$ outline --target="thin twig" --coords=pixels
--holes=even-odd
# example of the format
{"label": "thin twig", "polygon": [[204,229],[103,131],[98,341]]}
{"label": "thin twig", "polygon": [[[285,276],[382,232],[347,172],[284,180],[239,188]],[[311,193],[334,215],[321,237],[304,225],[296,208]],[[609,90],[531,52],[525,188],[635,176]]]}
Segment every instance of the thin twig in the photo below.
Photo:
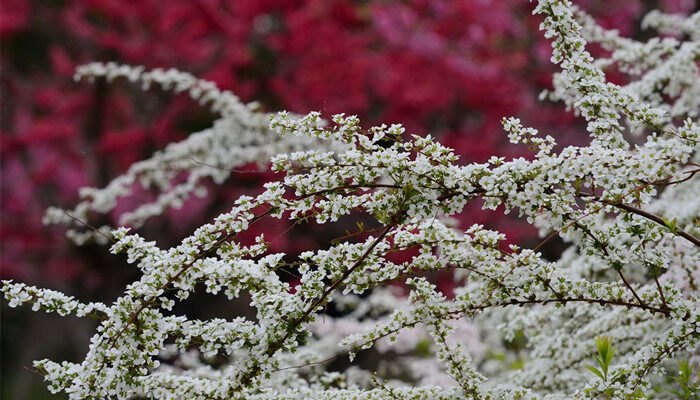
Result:
{"label": "thin twig", "polygon": [[65,215],[77,222],[81,224],[85,227],[99,234],[107,239],[113,243],[116,243],[116,240],[113,238],[108,236],[102,232],[98,229],[81,220],[64,210],[61,210]]}
{"label": "thin twig", "polygon": [[668,308],[663,291],[657,276],[655,274],[654,279],[656,284],[659,292],[662,303],[665,308]]}
{"label": "thin twig", "polygon": [[627,280],[622,273],[621,269],[619,269],[615,268],[615,269],[627,288],[629,289],[640,304],[641,305],[645,305],[645,304],[638,295]]}

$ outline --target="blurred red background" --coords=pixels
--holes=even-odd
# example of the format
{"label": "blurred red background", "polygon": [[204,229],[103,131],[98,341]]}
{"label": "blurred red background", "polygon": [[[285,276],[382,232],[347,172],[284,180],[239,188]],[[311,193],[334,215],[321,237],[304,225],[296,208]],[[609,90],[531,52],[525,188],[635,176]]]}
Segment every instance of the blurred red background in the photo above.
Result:
{"label": "blurred red background", "polygon": [[[16,279],[77,294],[80,299],[111,300],[136,273],[99,247],[74,248],[64,237],[62,228],[41,225],[44,209],[49,205],[73,206],[80,186],[102,186],[131,164],[169,143],[208,126],[215,118],[186,98],[151,90],[145,93],[124,83],[92,85],[72,82],[74,67],[92,61],[109,61],[154,67],[175,67],[213,81],[247,101],[258,100],[270,111],[285,109],[301,113],[317,110],[327,114],[342,112],[360,115],[364,123],[403,123],[411,133],[435,135],[462,155],[462,162],[483,161],[493,154],[508,157],[525,154],[523,148],[509,145],[500,127],[500,118],[513,115],[555,137],[563,145],[588,140],[578,121],[559,105],[537,103],[537,94],[551,82],[550,49],[538,30],[539,21],[531,15],[532,4],[524,0],[313,1],[127,0],[38,1],[4,0],[0,3],[1,68],[0,149],[0,191],[1,199],[0,250],[2,279]],[[45,398],[51,396],[28,369],[33,359],[51,356],[70,358],[83,352],[89,330],[75,321],[64,322],[3,307],[2,342],[2,397],[7,398]],[[236,177],[205,199],[187,203],[185,207],[148,223],[144,233],[167,246],[232,203],[241,190],[253,190],[262,176]],[[595,16],[604,27],[619,29],[623,35],[644,38],[638,27],[641,16],[653,7],[669,12],[688,12],[697,6],[695,0],[623,1],[588,0],[575,2]],[[505,232],[513,242],[533,243],[536,233],[519,221],[479,210],[478,206],[470,208],[459,217],[465,227],[476,221]],[[297,251],[300,245],[313,246],[315,239],[298,240],[281,240],[278,250]],[[270,226],[273,238],[285,228]]]}

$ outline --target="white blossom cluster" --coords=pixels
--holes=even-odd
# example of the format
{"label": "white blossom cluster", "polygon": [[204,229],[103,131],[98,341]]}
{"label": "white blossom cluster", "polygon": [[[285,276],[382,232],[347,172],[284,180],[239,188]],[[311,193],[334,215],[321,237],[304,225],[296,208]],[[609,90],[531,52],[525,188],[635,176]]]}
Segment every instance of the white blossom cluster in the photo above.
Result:
{"label": "white blossom cluster", "polygon": [[[429,136],[407,135],[402,125],[383,125],[364,130],[355,116],[335,115],[329,125],[317,112],[299,118],[284,112],[267,116],[239,103],[236,98],[184,73],[92,64],[78,73],[87,76],[124,76],[147,85],[157,83],[211,103],[223,115],[213,129],[197,134],[134,166],[105,189],[89,189],[68,218],[87,219],[89,212],[108,212],[135,182],[162,190],[161,198],[125,216],[123,222],[135,226],[192,194],[204,176],[221,182],[237,164],[270,159],[281,180],[267,183],[257,196],[241,196],[230,211],[199,228],[175,247],[164,249],[123,227],[112,231],[112,253],[123,253],[142,273],[112,305],[84,304],[64,294],[5,281],[2,290],[11,307],[29,303],[36,309],[94,317],[100,324],[81,363],[36,361],[53,392],[66,392],[71,399],[146,397],[156,399],[487,399],[646,398],[673,382],[666,377],[674,359],[697,359],[700,352],[700,181],[700,129],[698,125],[698,14],[685,18],[654,13],[645,19],[645,26],[680,35],[638,43],[601,28],[567,0],[541,0],[534,11],[542,15],[544,35],[553,40],[553,62],[561,66],[551,97],[562,101],[585,119],[592,138],[589,145],[556,150],[556,141],[513,118],[504,118],[502,125],[513,143],[526,143],[534,152],[532,159],[492,157],[487,163],[460,164],[454,152]],[[263,234],[251,242],[237,240],[238,234],[269,217],[319,225],[362,214],[373,222],[324,246],[296,256],[272,252]],[[504,244],[505,235],[480,225],[458,230],[450,220],[470,202],[480,202],[484,208],[514,210],[540,229],[544,240],[532,249]],[[206,292],[249,299],[255,318],[196,320],[172,313],[173,306],[204,286]],[[595,376],[590,370],[599,336],[611,337],[616,350],[608,371]],[[538,249],[556,234],[570,245],[558,261],[546,260]],[[454,293],[441,293],[430,278],[443,270],[454,276]],[[632,82],[624,87],[605,81],[605,68],[616,68],[630,75]],[[599,42],[613,54],[607,59],[594,59],[585,47],[589,41]],[[194,177],[185,187],[172,186],[173,178],[184,171]],[[382,356],[379,365],[362,364],[362,354],[373,351]],[[56,209],[46,216],[51,222],[70,222]],[[290,271],[299,277],[293,287],[284,278]],[[392,285],[398,281],[407,285],[407,295]],[[205,168],[191,158],[220,168]],[[330,306],[341,316],[325,315]]]}

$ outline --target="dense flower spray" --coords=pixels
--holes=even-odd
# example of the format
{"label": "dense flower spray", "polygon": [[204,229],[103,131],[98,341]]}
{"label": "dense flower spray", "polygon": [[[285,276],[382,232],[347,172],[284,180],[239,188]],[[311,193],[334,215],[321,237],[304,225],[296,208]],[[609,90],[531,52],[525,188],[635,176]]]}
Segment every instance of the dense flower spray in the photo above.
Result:
{"label": "dense flower spray", "polygon": [[[62,293],[4,280],[2,290],[11,307],[29,303],[35,309],[93,318],[100,324],[81,363],[36,361],[53,392],[64,391],[73,399],[146,397],[157,399],[407,398],[482,399],[645,398],[663,383],[670,359],[697,359],[699,339],[700,195],[700,129],[697,125],[700,96],[700,12],[685,18],[657,13],[649,14],[642,25],[670,35],[638,43],[600,27],[567,0],[540,0],[534,11],[545,19],[540,28],[553,45],[552,62],[561,68],[545,97],[562,101],[585,120],[591,139],[589,146],[556,149],[555,139],[523,125],[517,118],[503,118],[502,125],[512,143],[526,143],[534,153],[530,159],[493,157],[484,163],[460,164],[454,152],[429,136],[409,135],[401,124],[362,129],[358,118],[340,113],[325,121],[318,112],[299,117],[286,112],[268,115],[240,102],[236,96],[185,73],[93,63],[79,69],[77,77],[125,77],[146,86],[154,84],[185,92],[222,115],[214,126],[137,163],[103,189],[82,189],[82,201],[72,210],[49,209],[45,222],[72,224],[69,236],[79,243],[92,238],[110,244],[112,253],[122,253],[143,273],[111,304],[81,302]],[[280,179],[265,184],[257,196],[241,196],[231,210],[202,226],[175,247],[163,249],[127,228],[90,228],[92,214],[109,212],[134,182],[160,190],[158,198],[123,216],[122,222],[134,227],[200,191],[204,177],[220,182],[240,165],[270,160]],[[272,251],[263,234],[248,242],[238,238],[253,225],[275,218],[294,224],[327,224],[361,212],[373,221],[323,247],[295,256]],[[451,220],[471,202],[481,202],[485,208],[515,210],[542,231],[543,243],[556,234],[571,245],[558,261],[545,260],[537,250],[502,244],[506,236],[477,224],[460,231]],[[248,296],[255,318],[196,320],[172,313],[173,305],[200,289],[233,297]],[[352,363],[357,354],[371,348],[380,353],[392,352],[392,362],[375,371]],[[425,274],[432,271],[453,271],[454,293],[441,293]],[[528,350],[516,361],[502,343],[524,337]],[[618,85],[606,80],[605,69],[613,67],[630,76],[630,84]],[[586,48],[593,41],[609,51],[610,57],[594,58]],[[343,356],[351,362],[339,372],[331,362]],[[410,293],[403,297],[391,283],[406,282]],[[678,381],[684,391],[692,390],[692,377]],[[324,314],[329,305],[341,311],[336,318]],[[502,363],[485,352],[503,352]],[[282,274],[294,274],[298,279],[290,284]],[[407,261],[395,261],[396,254],[408,253]],[[691,364],[679,364],[687,376]]]}

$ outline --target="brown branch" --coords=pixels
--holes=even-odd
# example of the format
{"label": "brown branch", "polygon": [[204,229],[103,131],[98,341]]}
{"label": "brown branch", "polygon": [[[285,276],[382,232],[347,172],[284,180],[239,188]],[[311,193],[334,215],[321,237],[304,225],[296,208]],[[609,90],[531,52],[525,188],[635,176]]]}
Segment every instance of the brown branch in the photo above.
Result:
{"label": "brown branch", "polygon": [[638,295],[627,280],[622,273],[621,269],[615,268],[615,269],[627,288],[630,290],[641,306],[645,304]]}
{"label": "brown branch", "polygon": [[188,157],[192,162],[212,168],[241,174],[253,174],[276,173],[280,173],[283,171],[277,171],[269,169],[261,170],[242,170],[238,169],[221,167],[203,162],[198,160],[193,157]]}
{"label": "brown branch", "polygon": [[482,310],[491,307],[495,307],[511,305],[542,304],[546,304],[556,302],[566,303],[571,302],[585,302],[590,304],[611,305],[623,306],[633,308],[640,308],[655,313],[659,313],[665,316],[669,316],[671,311],[646,304],[639,304],[621,300],[613,300],[599,299],[580,297],[566,297],[564,298],[560,298],[537,300],[539,299],[529,300],[510,300],[506,302],[493,305],[481,305],[473,308],[473,310]]}
{"label": "brown branch", "polygon": [[73,220],[79,223],[85,227],[99,234],[107,239],[113,243],[116,243],[115,239],[108,236],[102,232],[98,229],[90,225],[86,222],[72,215],[66,211],[65,210],[61,210],[64,214]]}
{"label": "brown branch", "polygon": [[305,194],[296,199],[299,200],[320,195],[325,194],[332,191],[348,189],[358,189],[365,188],[369,189],[376,188],[387,188],[400,189],[404,187],[399,185],[383,184],[364,184],[366,185],[353,184],[345,185],[326,189],[325,189]]}
{"label": "brown branch", "polygon": [[668,308],[663,291],[657,276],[655,274],[654,279],[659,292],[662,303],[665,308]]}
{"label": "brown branch", "polygon": [[[654,214],[650,213],[638,208],[616,201],[603,200],[596,196],[594,196],[597,200],[601,202],[623,210],[632,213],[636,214],[659,224],[667,228],[665,220],[664,219]],[[677,235],[682,237],[688,240],[696,246],[700,247],[700,239],[696,238],[692,235],[676,227],[672,232]]]}

